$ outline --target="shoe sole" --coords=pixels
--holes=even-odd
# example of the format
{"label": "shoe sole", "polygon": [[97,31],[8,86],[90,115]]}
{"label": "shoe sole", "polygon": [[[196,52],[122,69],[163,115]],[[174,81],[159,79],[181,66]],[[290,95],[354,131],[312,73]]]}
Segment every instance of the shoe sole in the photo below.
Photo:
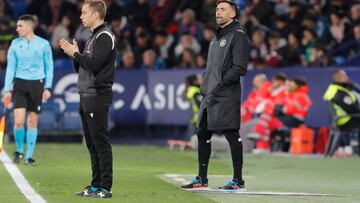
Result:
{"label": "shoe sole", "polygon": [[220,191],[227,192],[246,192],[246,188],[232,189],[223,189],[219,188],[218,190]]}
{"label": "shoe sole", "polygon": [[188,191],[195,190],[210,190],[210,188],[208,187],[199,187],[195,188],[180,188],[184,190],[190,190]]}

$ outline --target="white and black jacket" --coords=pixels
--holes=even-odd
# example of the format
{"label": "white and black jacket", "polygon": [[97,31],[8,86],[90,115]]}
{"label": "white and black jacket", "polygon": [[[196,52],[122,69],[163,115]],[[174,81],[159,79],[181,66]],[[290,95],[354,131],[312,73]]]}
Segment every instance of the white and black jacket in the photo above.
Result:
{"label": "white and black jacket", "polygon": [[91,36],[87,41],[84,49],[82,54],[78,53],[75,53],[74,64],[75,68],[79,75],[78,80],[78,91],[81,96],[94,96],[100,93],[111,93],[111,90],[114,78],[115,70],[115,57],[116,53],[115,46],[115,38],[109,27],[104,23],[98,27],[94,29],[94,30]]}

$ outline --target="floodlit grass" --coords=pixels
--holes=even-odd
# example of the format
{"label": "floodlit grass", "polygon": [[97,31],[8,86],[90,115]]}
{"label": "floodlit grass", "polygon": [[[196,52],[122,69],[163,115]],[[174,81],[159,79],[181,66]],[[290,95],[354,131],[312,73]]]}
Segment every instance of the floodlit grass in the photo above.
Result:
{"label": "floodlit grass", "polygon": [[[264,155],[260,156],[246,155],[244,165],[244,175],[252,178],[246,180],[247,191],[307,192],[349,195],[345,197],[282,197],[223,195],[203,195],[195,194],[179,189],[177,185],[170,184],[160,179],[159,175],[167,173],[186,174],[195,174],[197,170],[197,159],[196,152],[186,152],[170,151],[166,148],[151,146],[127,146],[113,145],[114,163],[114,173],[113,196],[112,200],[103,200],[77,197],[73,194],[89,184],[91,176],[90,160],[86,147],[80,144],[45,144],[39,143],[37,147],[35,157],[37,163],[36,167],[26,166],[22,163],[18,166],[34,189],[49,202],[97,202],[101,201],[114,202],[208,202],[287,202],[291,201],[298,202],[360,202],[360,158],[342,159],[305,158],[274,155]],[[16,187],[4,167],[0,165],[0,193],[0,202],[26,202],[25,198]],[[231,175],[232,169],[229,154],[221,154],[215,159],[210,160],[209,174],[226,174]],[[14,150],[14,145],[7,145],[8,155]],[[210,178],[210,184],[220,185],[226,182],[214,183]]]}

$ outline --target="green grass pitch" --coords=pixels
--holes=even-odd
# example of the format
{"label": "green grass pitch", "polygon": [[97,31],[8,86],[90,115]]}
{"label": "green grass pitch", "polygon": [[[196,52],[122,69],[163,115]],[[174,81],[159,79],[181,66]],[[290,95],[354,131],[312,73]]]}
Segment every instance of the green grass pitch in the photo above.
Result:
{"label": "green grass pitch", "polygon": [[[326,159],[319,157],[308,157],[310,158],[278,155],[244,155],[244,173],[247,191],[299,192],[336,194],[342,196],[332,197],[326,196],[314,197],[280,196],[247,195],[229,194],[193,193],[179,189],[177,183],[170,180],[164,181],[164,174],[183,174],[186,180],[191,179],[191,174],[197,174],[197,156],[195,151],[180,152],[176,151],[170,151],[166,148],[151,146],[133,146],[113,145],[114,163],[114,175],[113,198],[109,200],[77,197],[73,194],[89,183],[91,175],[90,161],[86,146],[79,144],[47,144],[39,143],[35,155],[37,166],[25,166],[23,162],[19,164],[19,168],[34,189],[48,202],[65,202],[69,203],[90,202],[163,202],[297,202],[360,202],[360,158],[338,159]],[[210,160],[209,172],[210,176],[209,180],[210,186],[218,186],[226,183],[232,172],[231,161],[229,153],[220,153],[217,158]],[[0,170],[0,202],[16,203],[27,202],[26,198],[22,195],[2,164]],[[9,156],[14,150],[14,144],[9,144],[6,149]],[[215,176],[211,175],[226,175],[224,176]]]}

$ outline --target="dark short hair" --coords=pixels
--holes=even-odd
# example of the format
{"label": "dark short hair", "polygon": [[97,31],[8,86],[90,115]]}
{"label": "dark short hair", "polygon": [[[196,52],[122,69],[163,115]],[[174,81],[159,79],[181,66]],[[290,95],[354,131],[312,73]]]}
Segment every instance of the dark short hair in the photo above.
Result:
{"label": "dark short hair", "polygon": [[84,3],[84,4],[88,4],[90,8],[92,8],[94,12],[98,12],[99,14],[100,19],[104,19],[106,15],[106,5],[104,1],[102,0],[85,0]]}
{"label": "dark short hair", "polygon": [[235,1],[233,0],[219,0],[216,2],[216,6],[221,3],[228,3],[235,12],[235,14],[234,19],[235,19],[239,17],[239,14],[238,7]]}
{"label": "dark short hair", "polygon": [[280,81],[286,81],[287,77],[285,73],[279,73],[274,75],[273,75],[272,79]]}
{"label": "dark short hair", "polygon": [[21,16],[17,19],[20,20],[25,21],[29,21],[33,23],[35,23],[35,19],[33,15],[27,14]]}
{"label": "dark short hair", "polygon": [[307,86],[307,83],[305,79],[300,77],[297,77],[290,80],[294,81],[295,84],[299,87],[303,86]]}

